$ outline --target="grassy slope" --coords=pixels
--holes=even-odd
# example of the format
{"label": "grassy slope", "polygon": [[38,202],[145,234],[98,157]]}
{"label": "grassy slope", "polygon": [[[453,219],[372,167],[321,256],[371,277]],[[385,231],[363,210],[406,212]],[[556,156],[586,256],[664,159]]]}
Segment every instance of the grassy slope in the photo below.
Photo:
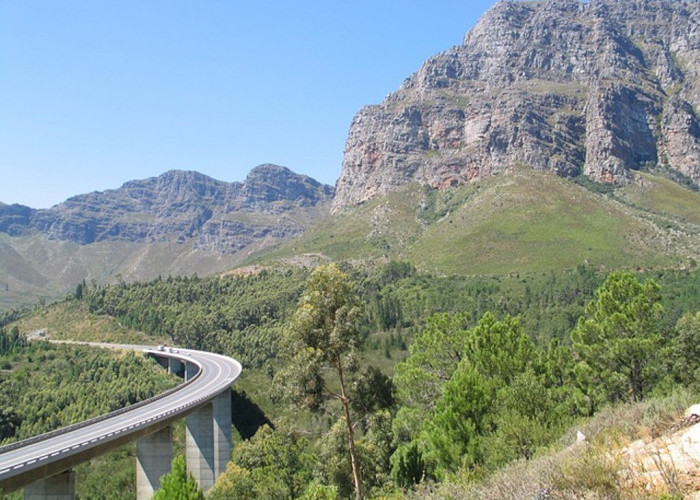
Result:
{"label": "grassy slope", "polygon": [[390,257],[411,260],[421,269],[440,274],[476,275],[566,269],[586,261],[597,266],[612,268],[684,267],[699,252],[698,215],[700,211],[700,196],[664,179],[644,174],[645,187],[635,184],[621,192],[619,200],[593,193],[560,177],[531,170],[521,170],[512,174],[441,192],[426,190],[414,185],[335,215],[310,230],[302,237],[279,247],[260,258],[267,260],[305,253],[321,253],[336,259],[382,260]]}
{"label": "grassy slope", "polygon": [[[262,242],[234,255],[215,255],[195,250],[189,245],[156,244],[146,245],[115,242],[81,246],[65,242],[52,241],[40,236],[13,238],[0,234],[0,311],[16,304],[33,302],[41,295],[52,301],[66,294],[85,276],[98,282],[109,281],[120,275],[126,281],[151,279],[160,274],[208,275],[245,263],[268,263],[305,254],[319,255],[369,264],[395,258],[411,260],[422,270],[440,274],[476,275],[542,271],[571,268],[587,260],[594,265],[611,268],[680,267],[700,256],[700,195],[664,178],[644,173],[632,184],[615,192],[614,198],[593,193],[565,179],[528,169],[522,169],[510,174],[443,191],[428,190],[413,183],[398,191],[330,216],[299,237],[270,249]],[[320,259],[296,259],[301,263],[313,264]]]}
{"label": "grassy slope", "polygon": [[[587,499],[650,500],[679,500],[685,498],[697,498],[698,485],[696,465],[660,458],[669,452],[669,446],[656,447],[652,445],[653,439],[663,435],[679,452],[678,428],[686,408],[698,401],[698,393],[690,391],[680,390],[666,397],[648,399],[642,402],[625,404],[603,410],[594,417],[582,420],[572,428],[548,451],[544,451],[532,460],[515,461],[476,480],[473,471],[461,470],[441,484],[433,485],[427,484],[398,497],[407,500],[435,500],[444,498],[517,500],[525,498],[554,498],[564,500]],[[649,458],[644,467],[626,451],[631,442],[638,440],[635,444],[648,443]],[[577,431],[581,431],[587,438],[585,444],[576,443]]]}
{"label": "grassy slope", "polygon": [[65,340],[144,344],[149,345],[162,343],[164,339],[154,339],[143,333],[123,327],[115,319],[102,315],[98,316],[88,312],[85,302],[68,301],[37,309],[34,313],[14,323],[23,334],[44,330],[50,335],[52,339]]}
{"label": "grassy slope", "polygon": [[18,304],[35,302],[40,296],[50,300],[56,300],[72,290],[82,279],[95,280],[99,283],[114,281],[115,277],[119,276],[128,281],[153,279],[159,275],[191,275],[196,273],[203,275],[220,272],[238,264],[243,257],[235,255],[220,255],[197,250],[190,245],[167,244],[163,243],[146,245],[126,242],[103,242],[82,246],[74,243],[47,239],[43,236],[11,237],[0,233],[0,311]]}

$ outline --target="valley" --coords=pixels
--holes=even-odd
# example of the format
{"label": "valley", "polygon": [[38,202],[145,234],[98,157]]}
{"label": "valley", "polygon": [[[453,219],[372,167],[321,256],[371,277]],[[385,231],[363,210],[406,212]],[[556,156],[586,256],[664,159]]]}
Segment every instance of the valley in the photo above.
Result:
{"label": "valley", "polygon": [[[224,182],[191,170],[169,170],[158,176],[127,181],[119,188],[77,195],[45,210],[0,203],[0,443],[23,438],[114,407],[96,381],[103,379],[124,405],[168,386],[169,381],[141,358],[100,356],[86,349],[24,341],[40,332],[52,339],[176,346],[221,353],[241,361],[244,371],[234,390],[234,445],[229,466],[206,497],[213,499],[389,500],[434,499],[601,499],[681,500],[700,492],[698,474],[657,463],[665,472],[651,483],[628,459],[630,451],[678,432],[684,410],[700,399],[700,3],[692,0],[497,1],[457,46],[432,56],[381,102],[361,108],[350,123],[340,176],[333,187],[274,163],[255,166],[243,182]],[[78,498],[133,499],[133,479],[109,469],[131,469],[133,446],[82,464]],[[183,452],[184,428],[175,427],[176,452]],[[21,499],[21,492],[0,493],[0,500]]]}

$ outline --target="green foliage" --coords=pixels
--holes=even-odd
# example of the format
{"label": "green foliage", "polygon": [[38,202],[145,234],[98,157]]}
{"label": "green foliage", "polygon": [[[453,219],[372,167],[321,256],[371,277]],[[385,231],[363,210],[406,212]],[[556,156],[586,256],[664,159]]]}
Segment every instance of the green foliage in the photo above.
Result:
{"label": "green foliage", "polygon": [[523,332],[517,319],[507,316],[503,321],[497,321],[492,313],[488,312],[479,320],[478,325],[471,330],[467,340],[467,349],[466,356],[472,364],[477,372],[487,378],[494,380],[500,385],[510,384],[518,374],[522,373],[533,364],[535,352],[534,345],[529,337]]}
{"label": "green foliage", "polygon": [[437,314],[428,318],[426,326],[422,333],[416,337],[409,349],[409,356],[406,360],[396,366],[395,382],[397,386],[400,401],[406,406],[425,409],[430,412],[441,394],[443,386],[452,376],[462,356],[467,337],[467,327],[468,316],[461,314]]}
{"label": "green foliage", "polygon": [[613,194],[619,186],[611,183],[603,183],[597,182],[593,180],[589,177],[585,175],[579,175],[572,180],[579,185],[594,193],[600,194],[607,195]]}
{"label": "green foliage", "polygon": [[641,284],[631,272],[617,272],[609,275],[605,282],[596,292],[595,299],[587,304],[584,317],[580,319],[572,334],[574,351],[580,361],[576,368],[578,377],[588,395],[600,403],[604,401],[639,401],[649,392],[658,368],[654,361],[662,340],[660,329],[663,309],[660,304],[659,285],[651,279]]}
{"label": "green foliage", "polygon": [[81,346],[57,345],[40,342],[33,342],[20,350],[0,357],[12,361],[12,370],[0,379],[0,424],[2,444],[22,439],[106,413],[152,396],[175,385],[177,379],[172,378],[153,361],[130,352],[126,354]]}
{"label": "green foliage", "polygon": [[490,400],[487,380],[466,360],[459,364],[453,376],[445,386],[444,393],[437,402],[432,418],[426,425],[427,436],[431,446],[431,451],[442,468],[446,470],[453,470],[460,466],[469,466],[481,460],[483,452],[480,442],[480,436],[486,429],[485,417],[488,411]]}
{"label": "green foliage", "polygon": [[16,350],[20,350],[26,346],[26,341],[25,337],[21,335],[17,326],[13,326],[6,334],[1,326],[0,329],[0,355],[11,353]]}
{"label": "green foliage", "polygon": [[221,352],[235,357],[248,367],[258,367],[278,355],[278,343],[283,323],[291,314],[298,299],[306,272],[302,270],[270,271],[264,270],[255,275],[200,278],[196,277],[183,277],[160,279],[147,283],[121,284],[105,287],[91,288],[85,298],[92,313],[116,316],[124,325],[141,330],[151,335],[171,338],[174,343],[186,347]]}
{"label": "green foliage", "polygon": [[130,500],[134,500],[136,489],[136,476],[134,472],[134,465],[136,458],[136,443],[131,443],[106,454],[95,458],[76,467],[76,499]]}
{"label": "green foliage", "polygon": [[[314,410],[319,410],[327,396],[340,401],[348,399],[343,378],[356,367],[356,355],[364,340],[363,334],[358,327],[361,316],[360,303],[347,274],[343,273],[336,265],[318,267],[308,278],[305,289],[286,335],[287,349],[290,359],[286,370],[283,370],[276,376],[288,399]],[[334,371],[341,386],[341,394],[331,389],[324,372],[325,367]]]}
{"label": "green foliage", "polygon": [[416,269],[414,265],[409,262],[392,260],[382,268],[379,278],[379,282],[384,286],[391,283],[414,276],[416,273]]}
{"label": "green foliage", "polygon": [[187,473],[185,466],[185,458],[181,455],[177,455],[172,462],[172,468],[171,472],[165,475],[160,479],[161,487],[152,495],[152,500],[204,500],[204,495],[198,486],[191,474]]}
{"label": "green foliage", "polygon": [[543,382],[542,377],[536,375],[532,370],[528,369],[516,375],[510,384],[505,385],[499,390],[490,410],[491,417],[490,424],[494,430],[483,438],[484,462],[488,467],[494,469],[513,460],[522,458],[527,459],[533,458],[537,450],[549,444],[553,436],[563,431],[568,422],[557,406],[551,391]]}
{"label": "green foliage", "polygon": [[[232,499],[241,500],[256,500],[261,497],[258,496],[258,483],[249,470],[241,467],[230,461],[227,465],[225,472],[221,475],[212,488],[208,493],[208,498],[212,500],[228,500]],[[266,483],[262,487],[267,489],[266,494],[270,493],[270,488],[266,488]],[[273,496],[267,498],[276,498]]]}
{"label": "green foliage", "polygon": [[363,340],[357,327],[361,313],[360,303],[347,274],[343,273],[336,265],[318,267],[307,280],[305,289],[293,318],[292,325],[293,334],[302,346],[318,353],[322,361],[334,365],[338,360],[360,348]]}
{"label": "green foliage", "polygon": [[308,486],[303,496],[300,497],[300,500],[340,500],[336,486],[323,485],[316,482],[311,482]]}
{"label": "green foliage", "polygon": [[[356,451],[353,422],[350,411],[351,404],[346,377],[353,372],[356,365],[356,353],[365,340],[359,325],[362,315],[361,305],[349,276],[334,265],[317,267],[309,277],[287,334],[288,348],[292,359],[278,379],[284,384],[287,394],[315,412],[321,409],[325,397],[331,397],[341,403],[344,413],[344,421],[347,432],[348,450],[351,462],[355,495],[357,500],[362,500],[362,487]],[[337,376],[338,391],[330,389],[324,372],[328,368]]]}
{"label": "green foliage", "polygon": [[212,499],[245,498],[287,499],[300,497],[311,480],[311,472],[316,458],[311,452],[308,440],[291,430],[273,430],[267,426],[262,426],[253,438],[236,446],[233,452],[232,461],[224,475],[220,478],[207,497]]}
{"label": "green foliage", "polygon": [[676,327],[676,334],[673,338],[670,349],[670,358],[672,365],[671,369],[680,383],[687,385],[695,384],[700,389],[700,310],[694,314],[688,313],[679,320]]}
{"label": "green foliage", "polygon": [[372,493],[379,490],[385,485],[390,483],[391,457],[396,450],[391,431],[392,423],[392,413],[387,409],[381,409],[367,417],[364,434],[358,441],[357,446],[362,479],[368,497],[373,497]]}
{"label": "green foliage", "polygon": [[347,435],[347,426],[343,419],[338,419],[324,435],[323,434],[319,440],[318,460],[321,465],[317,471],[321,483],[334,486],[337,490],[341,498],[350,498],[353,494],[354,488],[353,484],[352,467],[349,451],[349,445]]}
{"label": "green foliage", "polygon": [[391,457],[391,477],[399,487],[404,488],[411,487],[421,482],[426,477],[427,471],[427,465],[417,442],[404,443]]}
{"label": "green foliage", "polygon": [[[466,316],[465,327],[470,326],[488,311],[499,317],[518,316],[524,329],[532,333],[537,342],[544,346],[550,339],[568,337],[571,329],[583,312],[586,302],[592,298],[596,288],[604,281],[604,276],[589,265],[580,265],[575,270],[556,273],[552,272],[494,277],[435,277],[424,275],[411,276],[384,287],[378,285],[379,291],[369,294],[366,299],[371,323],[378,329],[384,329],[387,318],[382,318],[380,311],[387,309],[387,304],[397,304],[390,307],[401,313],[397,326],[424,327],[431,316],[440,312],[462,314]],[[677,286],[690,280],[690,276],[677,276]],[[697,298],[687,297],[687,302],[699,302]],[[692,286],[687,286],[689,294]],[[681,297],[674,297],[672,301]]]}
{"label": "green foliage", "polygon": [[392,379],[383,374],[380,370],[375,367],[367,367],[365,371],[354,381],[349,391],[351,406],[356,412],[362,416],[370,415],[374,413],[378,410],[384,410],[393,408],[395,404],[395,387]]}
{"label": "green foliage", "polygon": [[[218,498],[346,498],[353,495],[354,483],[341,385],[335,365],[324,357],[321,347],[340,356],[358,468],[366,498],[399,498],[391,483],[407,489],[417,482],[462,475],[469,479],[516,459],[532,460],[561,435],[567,425],[582,414],[594,412],[606,398],[597,396],[593,381],[582,376],[582,358],[575,357],[570,342],[576,324],[593,318],[585,306],[596,301],[605,275],[586,264],[569,271],[473,277],[437,277],[419,273],[407,262],[393,261],[372,271],[338,265],[352,300],[339,315],[334,313],[333,286],[304,290],[305,271],[266,271],[246,277],[160,279],[147,283],[84,289],[82,301],[69,301],[59,306],[84,311],[89,303],[95,313],[107,312],[154,335],[175,331],[172,339],[226,352],[244,361],[247,376],[241,380],[234,418],[255,415],[248,421],[237,420],[236,427],[244,438],[255,437],[233,448],[236,460],[210,493]],[[666,313],[657,318],[659,339],[644,394],[662,394],[676,383],[698,384],[697,324],[699,271],[661,271],[636,275],[638,281],[651,278],[663,287],[656,294]],[[7,377],[31,381],[28,357],[44,366],[61,363],[55,372],[70,375],[88,373],[83,365],[66,356],[21,347],[0,358],[1,390]],[[300,412],[277,401],[267,401],[266,381],[292,373],[287,395],[301,405],[324,410],[324,414]],[[0,433],[16,435],[23,418],[15,402],[23,399],[13,384],[11,397],[0,396]],[[80,480],[83,495],[102,498],[99,481],[112,491],[131,491],[133,478],[101,472],[95,481]],[[17,323],[22,331],[42,328],[55,318],[38,311]],[[86,315],[84,332],[100,327],[98,315]],[[279,424],[274,432],[260,424],[270,423],[262,408]],[[321,312],[295,313],[304,303]],[[43,381],[45,387],[61,391],[60,385]],[[38,396],[39,406],[51,404],[47,398]],[[295,350],[305,338],[313,345]],[[299,431],[291,432],[284,422],[292,422]],[[343,339],[351,348],[340,353]],[[667,376],[661,381],[659,369],[666,368]],[[282,339],[287,336],[295,339],[287,345]],[[15,324],[2,329],[7,336]],[[128,469],[114,462],[114,470]],[[383,370],[368,367],[370,360]],[[98,371],[92,378],[107,377]],[[61,323],[60,331],[72,331]],[[41,415],[41,407],[29,411]],[[70,392],[77,401],[84,397]],[[100,401],[87,403],[98,408]]]}
{"label": "green foliage", "polygon": [[[554,344],[546,354],[538,352],[536,346],[522,328],[518,319],[507,316],[499,322],[492,313],[486,312],[475,327],[464,329],[465,316],[435,315],[428,323],[428,328],[417,338],[406,361],[397,366],[395,377],[403,405],[398,412],[393,424],[393,431],[397,440],[402,443],[392,458],[392,477],[403,488],[429,472],[425,459],[436,460],[438,474],[483,464],[493,467],[517,458],[531,458],[538,449],[549,444],[571,410],[570,403],[564,404],[568,394],[560,389],[570,383],[569,368],[558,365],[561,359],[571,359],[570,349]],[[426,392],[433,395],[422,399],[416,396]]]}

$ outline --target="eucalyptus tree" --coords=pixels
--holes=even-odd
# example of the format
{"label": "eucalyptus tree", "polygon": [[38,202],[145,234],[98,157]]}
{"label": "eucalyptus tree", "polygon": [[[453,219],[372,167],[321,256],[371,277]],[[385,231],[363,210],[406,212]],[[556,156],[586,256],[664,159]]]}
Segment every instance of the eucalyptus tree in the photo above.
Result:
{"label": "eucalyptus tree", "polygon": [[[286,346],[291,360],[286,369],[278,374],[278,379],[291,400],[314,411],[320,411],[330,399],[339,402],[343,409],[356,500],[362,500],[362,486],[355,442],[355,432],[351,409],[350,377],[357,369],[356,354],[365,339],[360,326],[362,307],[350,278],[334,264],[317,267],[308,278],[286,336]],[[332,380],[329,373],[333,374]]]}

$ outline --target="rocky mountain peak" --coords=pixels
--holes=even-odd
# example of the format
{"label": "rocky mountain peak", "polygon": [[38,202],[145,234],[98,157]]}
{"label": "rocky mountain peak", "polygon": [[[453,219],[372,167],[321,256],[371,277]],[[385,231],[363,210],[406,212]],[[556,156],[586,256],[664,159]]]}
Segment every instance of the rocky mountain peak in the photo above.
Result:
{"label": "rocky mountain peak", "polygon": [[550,0],[535,2],[502,1],[495,4],[465,36],[462,44],[432,57],[380,105],[365,107],[355,116],[348,135],[342,172],[338,181],[334,209],[361,202],[412,181],[439,188],[479,180],[521,165],[570,177],[583,174],[599,182],[626,183],[632,171],[652,165],[664,165],[700,183],[700,117],[700,2],[689,0],[593,0],[585,3],[574,0]]}
{"label": "rocky mountain peak", "polygon": [[298,201],[303,204],[309,204],[313,205],[323,200],[329,200],[333,194],[333,188],[322,184],[307,176],[295,174],[288,168],[272,164],[262,164],[250,171],[244,183],[243,191],[244,195],[249,202],[262,202],[269,203],[281,201]]}
{"label": "rocky mountain peak", "polygon": [[[333,194],[333,188],[280,166],[262,165],[252,170],[244,182],[223,182],[194,171],[172,170],[155,177],[127,182],[117,189],[78,195],[49,209],[36,210],[18,205],[0,205],[0,231],[15,236],[42,233],[53,239],[86,244],[103,241],[156,242],[193,242],[197,248],[205,248],[222,253],[234,253],[263,237],[271,241],[304,231],[304,226],[286,215],[329,204]],[[316,215],[306,214],[301,219],[313,219]]]}

